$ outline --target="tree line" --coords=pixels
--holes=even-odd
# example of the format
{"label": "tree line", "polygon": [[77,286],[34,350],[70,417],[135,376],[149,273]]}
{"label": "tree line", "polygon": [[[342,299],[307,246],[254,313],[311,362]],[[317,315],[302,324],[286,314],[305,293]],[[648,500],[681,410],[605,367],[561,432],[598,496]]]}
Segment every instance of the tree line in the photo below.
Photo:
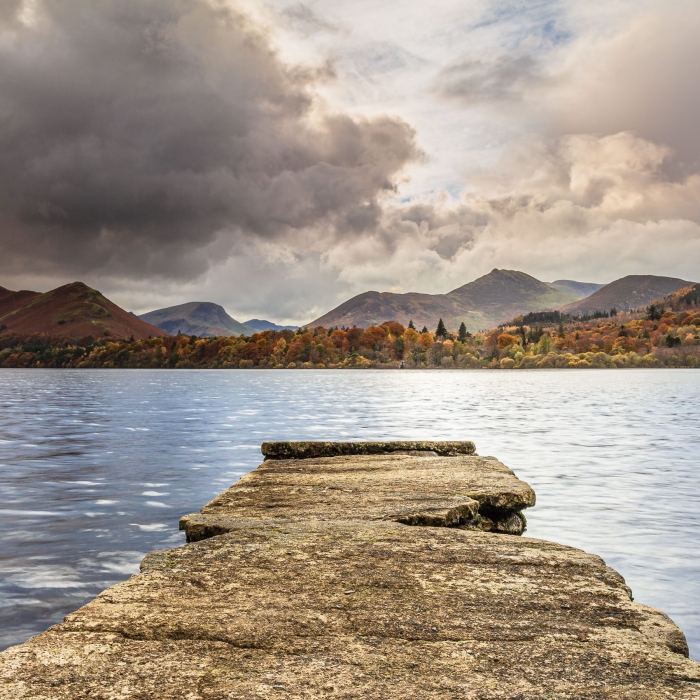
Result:
{"label": "tree line", "polygon": [[264,369],[284,369],[385,368],[403,366],[407,368],[488,368],[515,369],[569,367],[613,367],[700,366],[700,311],[696,308],[676,312],[653,305],[644,312],[621,312],[595,319],[583,320],[552,312],[525,316],[490,331],[470,334],[463,322],[456,331],[449,331],[441,318],[434,332],[424,327],[419,333],[412,321],[407,327],[393,320],[365,328],[302,328],[298,330],[264,331],[251,336],[204,338],[183,335],[143,340],[103,338],[87,338],[77,341],[51,339],[44,336],[0,335],[0,367],[156,368]]}

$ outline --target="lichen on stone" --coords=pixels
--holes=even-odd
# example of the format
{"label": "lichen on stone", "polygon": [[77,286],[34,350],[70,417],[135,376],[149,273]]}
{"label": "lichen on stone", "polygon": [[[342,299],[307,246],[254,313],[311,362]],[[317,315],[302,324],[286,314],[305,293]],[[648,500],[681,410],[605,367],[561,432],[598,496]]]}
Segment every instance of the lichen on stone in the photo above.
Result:
{"label": "lichen on stone", "polygon": [[297,442],[263,442],[261,449],[262,454],[268,459],[302,459],[351,455],[375,455],[408,452],[433,452],[441,456],[470,455],[475,453],[475,444],[470,441],[401,441],[379,442],[323,442],[319,441]]}

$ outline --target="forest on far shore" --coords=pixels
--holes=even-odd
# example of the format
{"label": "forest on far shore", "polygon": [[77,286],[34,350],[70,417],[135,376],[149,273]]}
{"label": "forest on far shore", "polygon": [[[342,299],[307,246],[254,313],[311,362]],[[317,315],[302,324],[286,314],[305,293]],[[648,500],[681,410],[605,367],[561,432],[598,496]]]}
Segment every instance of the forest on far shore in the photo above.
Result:
{"label": "forest on far shore", "polygon": [[250,336],[203,338],[182,335],[142,340],[87,337],[79,341],[55,340],[39,335],[25,337],[13,335],[0,336],[0,367],[111,368],[303,369],[374,368],[481,368],[504,369],[613,367],[700,367],[700,311],[695,304],[687,310],[669,309],[660,304],[653,304],[643,311],[618,313],[614,310],[588,319],[572,318],[557,311],[527,314],[488,332],[469,334],[463,323],[457,331],[448,331],[441,320],[436,329],[405,327],[394,320],[366,328],[303,328],[298,330],[264,331]]}

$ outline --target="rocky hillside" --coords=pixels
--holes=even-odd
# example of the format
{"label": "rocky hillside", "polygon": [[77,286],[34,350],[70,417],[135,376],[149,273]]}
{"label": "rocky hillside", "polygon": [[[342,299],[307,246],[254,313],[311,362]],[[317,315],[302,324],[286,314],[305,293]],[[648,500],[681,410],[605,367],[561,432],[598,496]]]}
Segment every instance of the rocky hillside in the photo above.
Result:
{"label": "rocky hillside", "polygon": [[97,338],[107,337],[144,339],[150,337],[165,335],[162,330],[151,325],[122,309],[97,291],[80,282],[74,282],[42,294],[31,292],[9,293],[19,295],[24,294],[27,302],[0,317],[0,333],[24,335],[43,334],[57,338],[84,338],[90,336]]}
{"label": "rocky hillside", "polygon": [[187,335],[195,335],[201,337],[251,335],[257,332],[254,328],[239,322],[230,316],[221,305],[209,302],[191,302],[158,310],[143,314],[139,318],[171,334],[181,333]]}
{"label": "rocky hillside", "polygon": [[593,313],[597,311],[608,311],[612,308],[622,311],[644,307],[683,288],[693,284],[682,279],[649,275],[630,275],[614,281],[600,289],[589,297],[563,306],[560,310],[575,315],[581,315]]}
{"label": "rocky hillside", "polygon": [[523,272],[495,269],[489,273],[446,294],[394,293],[366,292],[351,299],[306,326],[313,327],[353,326],[366,327],[395,319],[406,326],[411,319],[419,329],[424,325],[433,330],[441,317],[449,329],[457,329],[462,321],[471,332],[493,327],[517,315],[531,311],[553,309],[576,299],[574,295],[566,294]]}

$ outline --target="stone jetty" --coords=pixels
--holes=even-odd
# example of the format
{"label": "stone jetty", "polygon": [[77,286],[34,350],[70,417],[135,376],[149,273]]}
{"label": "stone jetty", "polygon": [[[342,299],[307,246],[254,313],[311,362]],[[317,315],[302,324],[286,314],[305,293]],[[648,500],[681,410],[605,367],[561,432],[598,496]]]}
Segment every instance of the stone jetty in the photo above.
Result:
{"label": "stone jetty", "polygon": [[275,698],[446,699],[621,699],[700,698],[700,665],[689,660],[685,636],[663,612],[634,602],[624,580],[598,557],[554,543],[519,536],[525,522],[522,510],[535,504],[534,491],[495,458],[476,456],[473,443],[264,443],[265,462],[196,513],[181,518],[188,545],[147,555],[138,574],[112,588],[41,635],[0,654],[0,698],[41,700],[88,699],[206,700]]}

